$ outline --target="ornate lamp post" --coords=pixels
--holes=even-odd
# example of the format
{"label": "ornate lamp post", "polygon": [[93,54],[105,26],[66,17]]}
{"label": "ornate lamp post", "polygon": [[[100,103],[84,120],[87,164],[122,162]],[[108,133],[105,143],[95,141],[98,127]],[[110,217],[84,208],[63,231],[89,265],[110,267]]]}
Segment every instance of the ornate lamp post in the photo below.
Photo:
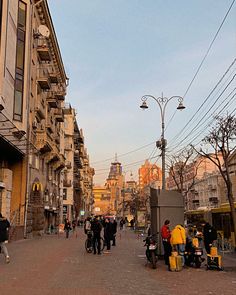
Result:
{"label": "ornate lamp post", "polygon": [[161,131],[162,129],[161,136],[161,140],[160,140],[156,142],[157,148],[160,148],[162,157],[162,189],[164,190],[166,189],[165,172],[165,154],[167,142],[164,136],[165,128],[165,112],[167,104],[174,98],[177,98],[179,103],[177,109],[182,110],[186,108],[183,104],[183,97],[179,96],[173,96],[169,98],[165,97],[163,97],[163,93],[161,97],[155,97],[151,95],[145,95],[141,98],[142,102],[140,108],[145,109],[149,108],[148,107],[147,102],[148,98],[151,98],[155,100],[158,105],[160,109],[161,115]]}

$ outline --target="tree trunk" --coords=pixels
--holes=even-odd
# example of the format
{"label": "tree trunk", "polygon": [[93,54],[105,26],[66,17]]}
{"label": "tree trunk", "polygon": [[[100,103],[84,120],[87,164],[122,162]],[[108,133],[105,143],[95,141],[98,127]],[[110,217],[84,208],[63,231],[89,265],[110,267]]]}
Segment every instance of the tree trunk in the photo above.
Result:
{"label": "tree trunk", "polygon": [[236,252],[236,211],[234,205],[234,199],[232,191],[232,185],[231,183],[227,186],[228,194],[228,198],[231,211],[232,223],[233,223],[234,239],[234,248]]}

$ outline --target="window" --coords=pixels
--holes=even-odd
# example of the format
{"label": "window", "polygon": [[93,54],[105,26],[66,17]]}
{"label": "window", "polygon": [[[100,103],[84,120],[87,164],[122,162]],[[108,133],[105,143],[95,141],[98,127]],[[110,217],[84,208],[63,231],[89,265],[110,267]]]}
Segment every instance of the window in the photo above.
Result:
{"label": "window", "polygon": [[[63,200],[67,200],[67,189],[63,189]],[[64,206],[63,205],[63,207],[64,207]]]}
{"label": "window", "polygon": [[24,67],[25,49],[25,45],[26,23],[26,4],[21,1],[19,1],[18,13],[17,34],[16,56],[16,61],[15,82],[15,89],[14,110],[14,119],[20,121],[22,121],[23,102],[23,97],[24,75]]}

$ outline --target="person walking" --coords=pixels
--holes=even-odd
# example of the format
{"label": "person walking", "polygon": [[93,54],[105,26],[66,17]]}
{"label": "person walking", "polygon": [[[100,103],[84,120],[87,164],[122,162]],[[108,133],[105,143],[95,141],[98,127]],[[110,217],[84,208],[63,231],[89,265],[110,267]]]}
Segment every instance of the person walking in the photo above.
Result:
{"label": "person walking", "polygon": [[104,236],[106,247],[107,247],[107,251],[103,253],[110,253],[110,247],[111,247],[110,243],[112,239],[113,235],[112,225],[109,218],[106,218],[105,221],[104,232]]}
{"label": "person walking", "polygon": [[176,225],[174,229],[172,230],[170,240],[171,245],[173,250],[178,252],[178,253],[182,258],[182,266],[184,266],[185,261],[184,256],[186,241],[186,235],[184,227],[181,225]]}
{"label": "person walking", "polygon": [[94,219],[91,223],[91,229],[93,233],[93,247],[94,253],[95,255],[97,251],[99,256],[101,253],[101,234],[102,226],[100,222],[97,217],[96,215]]}
{"label": "person walking", "polygon": [[8,263],[10,262],[10,258],[8,253],[8,249],[7,249],[5,241],[6,242],[8,240],[8,236],[10,225],[9,221],[5,218],[3,217],[1,213],[0,214],[0,246],[1,250],[5,256],[6,263]]}
{"label": "person walking", "polygon": [[120,230],[123,230],[124,222],[123,217],[120,221],[119,226],[120,224]]}
{"label": "person walking", "polygon": [[69,238],[69,233],[71,229],[71,224],[68,219],[67,217],[65,220],[64,229],[66,232],[66,238]]}
{"label": "person walking", "polygon": [[171,233],[169,226],[170,226],[170,222],[169,220],[165,220],[164,224],[161,229],[161,233],[162,241],[164,249],[164,256],[165,264],[168,265],[169,265],[169,257],[171,254],[172,248],[170,243]]}
{"label": "person walking", "polygon": [[112,229],[112,246],[116,246],[116,239],[117,227],[117,223],[115,219],[113,219],[111,223]]}
{"label": "person walking", "polygon": [[214,241],[217,240],[217,233],[214,227],[212,226],[207,222],[205,223],[204,221],[203,226],[203,233],[204,243],[207,254],[210,254],[210,249]]}

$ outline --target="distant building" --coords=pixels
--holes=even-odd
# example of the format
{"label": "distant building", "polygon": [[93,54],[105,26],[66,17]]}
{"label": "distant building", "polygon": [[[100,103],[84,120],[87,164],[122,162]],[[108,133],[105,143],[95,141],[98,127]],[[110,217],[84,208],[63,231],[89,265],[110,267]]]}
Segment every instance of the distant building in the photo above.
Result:
{"label": "distant building", "polygon": [[123,181],[122,168],[121,163],[117,161],[117,159],[116,158],[115,162],[111,163],[110,170],[108,177],[106,181],[106,186],[105,184],[106,189],[110,191],[111,197],[110,205],[111,207],[111,213],[115,214],[115,216],[119,210],[121,213],[122,201],[122,195]]}
{"label": "distant building", "polygon": [[96,215],[111,215],[112,213],[111,193],[112,192],[104,187],[100,186],[95,186],[93,189],[94,205],[93,210],[93,214]]}
{"label": "distant building", "polygon": [[138,171],[139,175],[139,189],[142,190],[147,186],[151,185],[153,187],[157,189],[161,187],[162,179],[162,169],[155,164],[151,164],[147,159],[144,164],[140,167]]}

